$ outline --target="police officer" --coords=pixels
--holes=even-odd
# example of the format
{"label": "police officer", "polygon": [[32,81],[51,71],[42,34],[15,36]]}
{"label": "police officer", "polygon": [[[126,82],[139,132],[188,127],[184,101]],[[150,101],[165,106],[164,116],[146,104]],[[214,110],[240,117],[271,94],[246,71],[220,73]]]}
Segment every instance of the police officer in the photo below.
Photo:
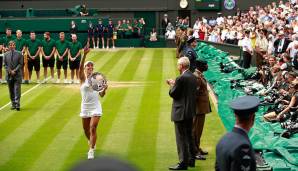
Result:
{"label": "police officer", "polygon": [[197,41],[196,41],[195,37],[191,36],[189,36],[187,40],[187,45],[184,50],[184,56],[188,57],[190,62],[190,68],[189,68],[191,72],[194,72],[196,67],[195,66],[195,60],[198,58],[196,53],[194,49],[197,45]]}
{"label": "police officer", "polygon": [[256,164],[254,151],[247,134],[253,126],[255,117],[255,113],[258,109],[260,101],[257,97],[253,96],[244,96],[236,99],[230,103],[230,107],[234,110],[236,121],[235,125],[232,131],[223,136],[217,145],[216,150],[216,165],[215,167],[216,171],[256,171]]}

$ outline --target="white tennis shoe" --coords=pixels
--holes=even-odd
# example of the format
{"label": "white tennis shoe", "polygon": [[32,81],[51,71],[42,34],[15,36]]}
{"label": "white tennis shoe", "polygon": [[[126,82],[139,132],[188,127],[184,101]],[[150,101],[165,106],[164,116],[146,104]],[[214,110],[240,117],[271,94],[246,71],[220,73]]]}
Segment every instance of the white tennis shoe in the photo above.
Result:
{"label": "white tennis shoe", "polygon": [[88,160],[90,160],[94,159],[94,149],[90,149],[88,152]]}

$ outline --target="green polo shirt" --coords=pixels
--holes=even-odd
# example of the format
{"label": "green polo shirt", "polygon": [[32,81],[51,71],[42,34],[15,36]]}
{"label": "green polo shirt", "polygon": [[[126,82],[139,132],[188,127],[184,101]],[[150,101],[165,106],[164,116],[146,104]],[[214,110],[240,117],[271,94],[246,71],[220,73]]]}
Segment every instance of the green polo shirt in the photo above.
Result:
{"label": "green polo shirt", "polygon": [[9,37],[5,36],[3,37],[3,41],[5,46],[8,47],[8,45],[9,41],[17,39],[16,38],[16,36],[12,35]]}
{"label": "green polo shirt", "polygon": [[128,26],[125,22],[125,24],[122,24],[120,28],[124,30],[125,28],[125,32],[128,28]]}
{"label": "green polo shirt", "polygon": [[22,51],[24,46],[26,46],[26,40],[23,38],[17,39],[17,38],[14,40],[16,44],[16,50],[18,51]]}
{"label": "green polo shirt", "polygon": [[[57,40],[59,41],[56,41],[56,48],[60,56],[63,55],[67,48],[68,49],[69,47],[69,42],[66,40],[65,40],[62,42],[61,40]],[[67,61],[68,57],[68,55],[65,55],[63,59],[65,61]],[[57,59],[58,61],[58,57],[57,55]]]}
{"label": "green polo shirt", "polygon": [[[75,57],[79,50],[80,51],[82,48],[82,46],[80,42],[78,41],[76,42],[70,42],[69,46],[69,50],[70,50],[71,57]],[[80,61],[81,59],[81,55],[79,55],[77,59],[74,61]]]}
{"label": "green polo shirt", "polygon": [[52,51],[55,46],[55,40],[53,40],[52,37],[49,41],[43,40],[42,39],[42,44],[43,50],[46,56],[49,56],[50,55]]}
{"label": "green polo shirt", "polygon": [[142,35],[144,31],[143,28],[143,24],[139,22],[137,25],[138,28],[140,28],[140,32]]}
{"label": "green polo shirt", "polygon": [[[39,47],[41,47],[41,41],[38,39],[33,40],[29,39],[26,41],[26,45],[28,48],[30,55],[33,56],[37,53]],[[39,58],[39,55],[36,57]]]}

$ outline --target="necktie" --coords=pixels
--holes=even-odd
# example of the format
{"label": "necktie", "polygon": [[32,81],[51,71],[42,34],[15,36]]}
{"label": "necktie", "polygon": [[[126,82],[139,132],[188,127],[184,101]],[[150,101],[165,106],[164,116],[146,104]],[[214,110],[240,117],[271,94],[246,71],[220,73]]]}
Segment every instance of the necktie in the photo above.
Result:
{"label": "necktie", "polygon": [[281,39],[279,43],[278,50],[278,52],[281,52],[282,50],[282,43],[283,39]]}

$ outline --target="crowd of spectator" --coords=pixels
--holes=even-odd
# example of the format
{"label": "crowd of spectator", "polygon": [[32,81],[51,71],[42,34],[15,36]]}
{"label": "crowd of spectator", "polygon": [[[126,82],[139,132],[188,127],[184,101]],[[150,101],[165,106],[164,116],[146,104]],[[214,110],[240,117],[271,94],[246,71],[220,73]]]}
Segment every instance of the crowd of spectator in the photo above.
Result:
{"label": "crowd of spectator", "polygon": [[294,0],[284,1],[275,2],[263,7],[260,6],[250,7],[248,11],[244,12],[238,9],[235,15],[226,17],[219,14],[217,18],[211,18],[208,20],[204,17],[197,19],[192,28],[178,27],[176,31],[177,58],[185,55],[185,49],[187,49],[187,41],[189,37],[193,36],[197,39],[219,43],[223,43],[235,45],[241,47],[244,52],[240,61],[240,68],[247,69],[251,67],[252,59],[256,59],[256,63],[257,71],[251,79],[255,80],[264,86],[264,90],[257,93],[262,96],[268,96],[273,106],[263,118],[268,121],[278,121],[282,123],[282,127],[291,130],[298,131],[298,114],[297,110],[298,102],[298,78],[297,80],[298,67],[298,2]]}

